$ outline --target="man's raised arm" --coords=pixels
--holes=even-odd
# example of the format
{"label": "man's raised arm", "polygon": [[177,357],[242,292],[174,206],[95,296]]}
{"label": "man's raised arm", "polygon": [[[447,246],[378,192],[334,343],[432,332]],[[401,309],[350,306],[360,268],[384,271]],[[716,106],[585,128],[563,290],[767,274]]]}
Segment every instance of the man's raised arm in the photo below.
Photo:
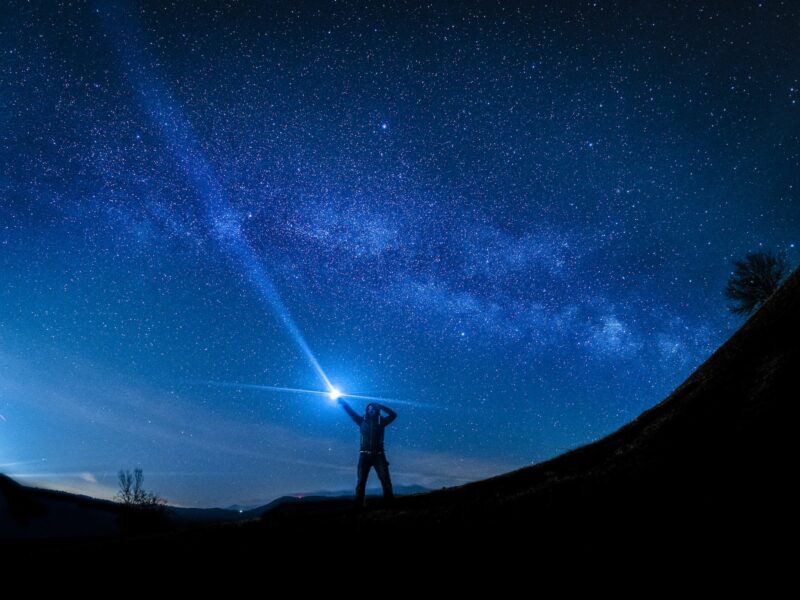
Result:
{"label": "man's raised arm", "polygon": [[356,424],[360,426],[363,422],[363,417],[355,412],[349,404],[340,398],[338,398],[337,401],[344,409],[351,418]]}

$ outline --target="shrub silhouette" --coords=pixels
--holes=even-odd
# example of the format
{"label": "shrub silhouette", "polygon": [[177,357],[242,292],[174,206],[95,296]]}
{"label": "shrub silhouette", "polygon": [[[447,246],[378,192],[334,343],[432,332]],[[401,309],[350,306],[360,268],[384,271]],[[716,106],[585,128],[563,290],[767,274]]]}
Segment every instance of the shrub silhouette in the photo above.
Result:
{"label": "shrub silhouette", "polygon": [[115,497],[120,502],[129,507],[139,508],[158,509],[162,508],[166,505],[166,501],[154,493],[144,490],[143,485],[144,478],[142,469],[138,468],[132,473],[128,470],[120,470],[118,474],[118,479],[120,490]]}
{"label": "shrub silhouette", "polygon": [[142,469],[136,468],[132,474],[129,470],[120,470],[118,475],[119,491],[114,498],[123,505],[119,515],[119,523],[121,531],[126,534],[137,534],[162,530],[169,526],[165,500],[154,493],[146,491],[143,487],[144,479]]}
{"label": "shrub silhouette", "polygon": [[735,302],[728,309],[735,314],[746,315],[751,313],[767,299],[780,285],[788,270],[785,258],[783,253],[775,254],[770,250],[747,254],[743,260],[733,260],[735,269],[728,281],[725,290],[726,297]]}

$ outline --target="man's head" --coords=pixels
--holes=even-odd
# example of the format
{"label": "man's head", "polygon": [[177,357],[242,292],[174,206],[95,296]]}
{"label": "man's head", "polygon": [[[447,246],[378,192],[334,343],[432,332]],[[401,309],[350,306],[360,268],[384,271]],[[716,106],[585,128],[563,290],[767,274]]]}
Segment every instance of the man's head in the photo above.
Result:
{"label": "man's head", "polygon": [[379,410],[374,403],[369,403],[366,407],[366,413],[365,413],[368,418],[375,419],[379,414]]}

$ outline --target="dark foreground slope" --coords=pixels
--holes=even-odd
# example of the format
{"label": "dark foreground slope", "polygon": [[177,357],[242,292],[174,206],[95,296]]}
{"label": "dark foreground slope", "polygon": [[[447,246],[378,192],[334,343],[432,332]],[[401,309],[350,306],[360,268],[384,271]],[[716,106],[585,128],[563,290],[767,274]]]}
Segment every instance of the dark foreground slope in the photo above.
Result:
{"label": "dark foreground slope", "polygon": [[789,456],[794,427],[789,407],[797,398],[796,384],[800,366],[800,273],[798,269],[755,315],[665,400],[610,436],[536,466],[461,487],[402,498],[389,508],[378,505],[362,513],[352,513],[342,501],[312,503],[271,511],[262,520],[193,531],[82,545],[80,553],[107,556],[148,553],[172,557],[230,559],[303,557],[329,560],[400,556],[431,559],[460,556],[493,562],[503,557],[517,560],[576,555],[657,557],[672,556],[711,556],[773,553],[789,538],[789,491],[795,471]]}

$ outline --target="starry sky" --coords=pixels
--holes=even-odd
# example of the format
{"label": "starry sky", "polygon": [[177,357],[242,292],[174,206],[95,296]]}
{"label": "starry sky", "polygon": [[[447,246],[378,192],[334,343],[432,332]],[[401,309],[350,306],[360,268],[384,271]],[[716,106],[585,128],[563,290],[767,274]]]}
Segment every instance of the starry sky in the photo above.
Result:
{"label": "starry sky", "polygon": [[[608,434],[664,398],[741,325],[722,295],[734,259],[763,248],[784,251],[791,266],[797,265],[800,222],[800,10],[791,2],[393,2],[5,2],[0,19],[0,471],[32,484],[111,497],[119,468],[143,468],[146,487],[185,507],[257,504],[284,494],[353,489],[359,431],[325,395],[273,389],[327,391],[329,383],[350,394],[383,397],[400,415],[385,435],[395,485],[440,488],[490,476],[543,460]],[[349,399],[360,412],[367,400]]]}

